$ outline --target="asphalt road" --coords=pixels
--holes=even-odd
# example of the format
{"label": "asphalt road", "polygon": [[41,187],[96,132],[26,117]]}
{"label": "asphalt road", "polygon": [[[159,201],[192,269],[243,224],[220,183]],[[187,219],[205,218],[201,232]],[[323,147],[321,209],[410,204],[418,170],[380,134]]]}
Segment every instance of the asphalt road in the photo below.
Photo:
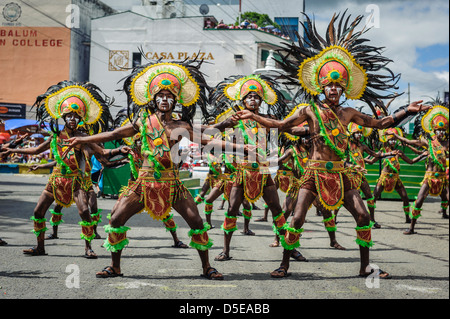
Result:
{"label": "asphalt road", "polygon": [[[375,246],[371,250],[371,263],[392,274],[393,279],[377,281],[358,277],[359,263],[359,250],[355,240],[355,222],[346,210],[342,209],[338,217],[337,240],[347,249],[343,251],[331,248],[320,217],[312,209],[308,214],[301,242],[301,251],[309,262],[291,262],[290,277],[279,280],[270,278],[269,272],[278,267],[281,259],[282,249],[268,247],[274,238],[270,223],[252,221],[251,228],[257,236],[242,235],[243,217],[238,220],[238,230],[233,237],[231,255],[234,259],[224,262],[213,261],[223,247],[223,234],[220,229],[224,211],[218,210],[219,200],[214,203],[213,223],[215,228],[208,233],[215,243],[209,253],[212,265],[225,275],[225,281],[209,281],[200,277],[201,265],[196,249],[172,249],[173,241],[161,223],[153,220],[145,213],[133,217],[127,225],[132,229],[127,233],[131,243],[123,250],[122,261],[123,277],[99,279],[94,274],[110,264],[110,254],[101,246],[105,237],[103,227],[98,228],[103,239],[93,241],[93,247],[99,259],[90,260],[83,258],[85,244],[80,238],[79,216],[74,206],[63,210],[65,222],[59,228],[59,239],[46,242],[47,256],[32,257],[23,255],[22,250],[34,246],[36,241],[30,220],[35,205],[48,179],[45,175],[24,175],[0,174],[0,236],[9,244],[0,248],[0,299],[107,299],[111,300],[138,299],[183,300],[181,304],[174,303],[170,310],[180,313],[186,300],[202,305],[203,300],[219,299],[225,302],[258,300],[262,303],[272,300],[355,299],[449,299],[449,222],[438,214],[440,203],[435,197],[427,199],[417,226],[417,234],[408,237],[401,233],[406,229],[401,201],[377,201],[376,218],[383,228],[372,230]],[[103,210],[102,226],[108,223],[106,217],[115,203],[115,199],[99,198],[98,204]],[[189,244],[187,223],[175,212],[179,238]],[[263,210],[255,210],[254,219],[262,216]],[[215,313],[228,311],[221,306]],[[197,207],[203,212],[203,204]],[[285,198],[280,191],[280,200]],[[199,312],[207,309],[195,308]],[[263,207],[260,200],[256,205]],[[238,313],[243,309],[234,308]]]}

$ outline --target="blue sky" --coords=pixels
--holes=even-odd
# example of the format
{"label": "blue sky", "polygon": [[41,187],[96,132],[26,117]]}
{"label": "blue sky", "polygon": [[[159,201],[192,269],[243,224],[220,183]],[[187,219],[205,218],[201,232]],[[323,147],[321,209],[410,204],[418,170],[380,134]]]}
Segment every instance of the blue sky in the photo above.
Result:
{"label": "blue sky", "polygon": [[[308,13],[313,13],[317,22],[319,31],[322,35],[333,12],[343,12],[347,7],[354,18],[360,14],[368,16],[373,12],[378,18],[378,25],[373,27],[365,36],[372,40],[373,44],[386,47],[384,55],[395,61],[388,66],[395,72],[401,74],[398,93],[407,92],[409,82],[411,101],[420,100],[428,101],[430,97],[436,97],[439,91],[442,99],[443,92],[449,90],[449,4],[447,0],[433,0],[429,1],[411,0],[351,0],[345,1],[318,0],[306,2],[306,9]],[[408,102],[406,93],[392,104],[392,111]],[[378,12],[373,11],[374,4]]]}

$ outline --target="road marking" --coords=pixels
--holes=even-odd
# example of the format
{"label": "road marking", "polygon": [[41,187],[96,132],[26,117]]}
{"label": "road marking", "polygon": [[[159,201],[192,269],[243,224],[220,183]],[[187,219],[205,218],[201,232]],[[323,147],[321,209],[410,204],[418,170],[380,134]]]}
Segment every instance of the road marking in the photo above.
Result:
{"label": "road marking", "polygon": [[396,285],[396,288],[400,289],[404,289],[418,291],[418,292],[431,294],[439,292],[442,289],[438,288],[420,287],[415,286],[403,285]]}

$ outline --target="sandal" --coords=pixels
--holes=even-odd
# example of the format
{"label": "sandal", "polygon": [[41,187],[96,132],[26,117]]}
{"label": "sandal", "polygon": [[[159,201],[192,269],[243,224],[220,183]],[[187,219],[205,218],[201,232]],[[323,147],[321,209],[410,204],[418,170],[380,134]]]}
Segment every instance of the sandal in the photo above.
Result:
{"label": "sandal", "polygon": [[47,255],[47,253],[45,253],[45,250],[38,250],[37,247],[33,247],[28,249],[23,250],[23,253],[29,255],[34,256]]}
{"label": "sandal", "polygon": [[[378,269],[376,274],[373,276],[376,276],[381,279],[390,279],[393,277],[390,274],[380,269]],[[372,268],[370,273],[360,274],[359,273],[359,277],[362,277],[367,278],[368,276],[373,274],[375,270],[373,269]]]}
{"label": "sandal", "polygon": [[290,276],[290,274],[288,273],[286,268],[282,266],[281,266],[272,272],[270,274],[272,278],[284,278]]}
{"label": "sandal", "polygon": [[202,277],[211,280],[222,280],[224,279],[223,275],[219,273],[216,269],[212,267],[208,267],[205,273],[200,276]]}
{"label": "sandal", "polygon": [[255,233],[249,229],[248,230],[244,232],[245,231],[241,232],[243,235],[251,236],[255,236]]}
{"label": "sandal", "polygon": [[4,246],[7,245],[7,242],[6,242],[0,238],[0,246]]}
{"label": "sandal", "polygon": [[259,218],[254,221],[256,222],[267,222],[268,221],[267,218],[262,218],[264,217],[260,218]]}
{"label": "sandal", "polygon": [[89,250],[86,250],[84,257],[88,259],[97,259],[98,257],[92,249],[87,249]]}
{"label": "sandal", "polygon": [[382,227],[381,226],[378,222],[375,222],[373,226],[373,227],[378,229]]}
{"label": "sandal", "polygon": [[110,266],[106,266],[101,272],[97,273],[96,272],[96,277],[99,278],[107,278],[120,277],[124,275],[121,272],[120,274],[116,273],[114,269]]}
{"label": "sandal", "polygon": [[44,239],[46,240],[59,239],[59,237],[54,235],[55,234],[51,234],[47,236],[48,237]]}
{"label": "sandal", "polygon": [[179,241],[174,245],[171,246],[174,248],[181,248],[186,249],[184,248],[189,248],[189,246],[188,246],[181,241]]}
{"label": "sandal", "polygon": [[304,262],[309,261],[298,251],[296,250],[295,249],[291,255],[291,258],[295,259],[297,261],[306,261]]}
{"label": "sandal", "polygon": [[402,233],[405,235],[407,235],[418,234],[416,232],[410,229],[408,229]]}
{"label": "sandal", "polygon": [[213,260],[218,261],[227,261],[232,259],[232,257],[229,257],[226,253],[222,252]]}

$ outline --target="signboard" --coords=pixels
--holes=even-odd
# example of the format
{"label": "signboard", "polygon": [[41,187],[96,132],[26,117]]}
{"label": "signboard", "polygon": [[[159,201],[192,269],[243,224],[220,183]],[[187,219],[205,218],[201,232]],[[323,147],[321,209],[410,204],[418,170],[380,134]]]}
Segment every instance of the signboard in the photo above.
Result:
{"label": "signboard", "polygon": [[26,104],[18,104],[4,103],[0,103],[0,118],[5,119],[25,119],[26,117]]}

